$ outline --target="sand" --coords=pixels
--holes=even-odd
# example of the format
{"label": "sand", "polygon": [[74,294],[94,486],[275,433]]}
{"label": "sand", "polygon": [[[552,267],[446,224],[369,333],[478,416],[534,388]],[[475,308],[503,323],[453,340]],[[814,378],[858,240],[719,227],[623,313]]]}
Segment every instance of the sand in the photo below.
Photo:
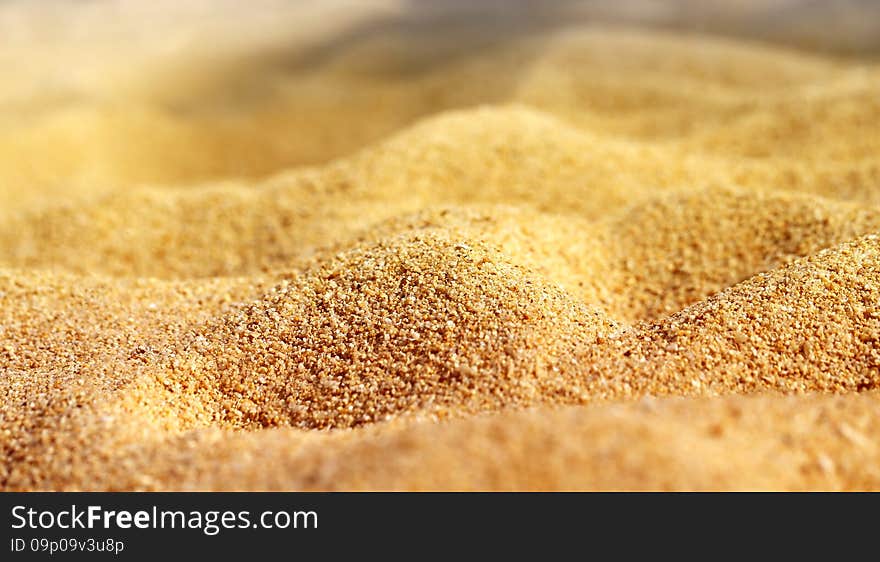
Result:
{"label": "sand", "polygon": [[[60,77],[58,97],[39,97],[23,75],[0,101],[0,490],[261,490],[880,489],[880,85],[880,67],[865,57],[847,58],[739,39],[606,25],[558,26],[449,52],[446,42],[405,32],[376,33],[316,55],[308,32],[292,38],[279,24],[216,53],[197,41],[169,66],[141,40],[101,68]],[[12,42],[2,57],[37,48],[25,38]],[[312,55],[281,61],[277,47]],[[204,33],[215,40],[227,30],[222,21]],[[33,63],[51,65],[55,52]]]}

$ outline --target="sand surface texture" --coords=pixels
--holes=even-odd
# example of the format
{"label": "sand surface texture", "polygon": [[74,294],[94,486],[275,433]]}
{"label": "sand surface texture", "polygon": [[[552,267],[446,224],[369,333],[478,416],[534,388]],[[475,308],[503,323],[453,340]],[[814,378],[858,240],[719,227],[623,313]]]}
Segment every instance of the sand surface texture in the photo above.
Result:
{"label": "sand surface texture", "polygon": [[[195,38],[181,30],[174,45],[159,48],[128,30],[131,45],[101,66],[59,64],[66,37],[42,40],[11,34],[0,58],[32,69],[0,77],[0,272],[0,490],[350,489],[445,490],[678,489],[880,489],[880,65],[862,56],[839,57],[744,39],[579,23],[475,41],[473,31],[438,39],[407,27],[358,33],[330,47],[304,32],[292,39],[283,18],[254,15],[255,34],[229,39],[222,21]],[[114,40],[90,33],[104,18],[82,7],[78,21],[83,61]],[[329,20],[316,2],[298,28],[355,26],[361,8],[347,7],[348,20]],[[5,26],[20,26],[26,9],[14,4],[0,8]],[[374,13],[394,6],[373,2]]]}

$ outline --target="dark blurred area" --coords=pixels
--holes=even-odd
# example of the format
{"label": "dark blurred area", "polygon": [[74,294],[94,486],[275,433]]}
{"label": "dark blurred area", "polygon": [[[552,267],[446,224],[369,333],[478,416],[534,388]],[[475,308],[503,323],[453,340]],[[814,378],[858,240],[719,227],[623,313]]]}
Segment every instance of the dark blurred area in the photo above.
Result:
{"label": "dark blurred area", "polygon": [[589,21],[632,24],[671,29],[728,35],[785,44],[802,48],[840,53],[860,54],[880,52],[880,2],[873,0],[558,0],[546,2],[523,0],[484,0],[475,2],[464,0],[408,0],[406,4],[410,12],[407,17],[412,21],[446,18],[470,19],[472,23],[492,24],[501,21],[519,22],[523,25],[562,25]]}
{"label": "dark blurred area", "polygon": [[[368,18],[324,41],[303,55],[302,60],[314,62],[361,41],[384,35],[434,37],[439,40],[430,44],[430,57],[443,58],[517,36],[537,34],[556,28],[582,24],[618,24],[742,38],[842,56],[874,56],[880,53],[880,2],[869,0],[565,0],[539,1],[517,0],[404,0],[397,11]],[[425,62],[426,53],[413,53],[413,57]]]}

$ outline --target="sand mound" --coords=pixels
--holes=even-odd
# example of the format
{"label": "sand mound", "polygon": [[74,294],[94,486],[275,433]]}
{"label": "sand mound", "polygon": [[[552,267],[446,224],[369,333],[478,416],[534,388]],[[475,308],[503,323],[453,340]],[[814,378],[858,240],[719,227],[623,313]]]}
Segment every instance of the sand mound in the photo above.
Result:
{"label": "sand mound", "polygon": [[615,330],[614,323],[527,272],[477,240],[422,235],[390,239],[344,252],[297,282],[280,286],[256,303],[216,325],[208,325],[192,347],[205,362],[198,367],[203,376],[215,376],[224,399],[221,406],[226,418],[237,427],[292,425],[308,428],[347,427],[389,419],[403,412],[422,412],[441,418],[456,413],[514,407],[552,400],[572,393],[577,370],[567,356],[575,346],[595,344],[597,337]]}
{"label": "sand mound", "polygon": [[179,61],[174,68],[121,72],[53,94],[24,96],[25,83],[0,94],[0,440],[0,489],[547,489],[876,488],[880,330],[880,132],[877,65],[707,37],[581,26],[501,37],[469,47],[417,41],[415,32],[366,33],[334,48],[273,50],[273,41]]}
{"label": "sand mound", "polygon": [[880,386],[880,356],[877,351],[878,323],[877,304],[880,300],[876,278],[880,257],[877,236],[871,235],[759,275],[652,324],[642,324],[609,340],[611,349],[588,347],[581,362],[587,373],[585,394],[593,398],[618,398],[671,394],[713,394],[768,392],[859,392]]}
{"label": "sand mound", "polygon": [[167,193],[155,190],[124,192],[81,203],[56,206],[11,216],[0,229],[0,256],[7,265],[34,267],[59,267],[80,272],[169,277],[241,274],[271,266],[288,266],[291,259],[347,237],[373,223],[429,205],[493,203],[527,204],[541,210],[563,210],[592,217],[602,210],[618,206],[679,180],[662,162],[662,154],[620,143],[605,145],[552,118],[524,108],[474,110],[430,119],[376,147],[321,169],[283,174],[258,186],[227,185]]}
{"label": "sand mound", "polygon": [[616,301],[606,306],[616,316],[632,320],[654,319],[679,310],[754,275],[851,239],[880,230],[880,214],[872,208],[792,193],[721,188],[671,193],[633,206],[606,220],[601,226],[606,254],[613,257],[605,273],[607,282],[612,278]]}
{"label": "sand mound", "polygon": [[[712,388],[720,379],[737,391],[745,392],[770,386],[786,391],[859,391],[880,386],[880,357],[877,344],[880,337],[880,318],[877,273],[880,266],[880,242],[875,234],[796,261],[788,266],[762,274],[670,317],[657,327],[655,346],[677,351],[668,360],[661,359],[661,372],[685,371],[684,365],[698,365],[715,375],[699,382]],[[693,351],[682,354],[683,348]]]}
{"label": "sand mound", "polygon": [[[705,395],[766,392],[862,392],[880,386],[878,267],[880,252],[876,235],[844,244],[759,275],[655,323],[623,328],[482,242],[423,233],[358,245],[298,276],[290,277],[249,304],[229,305],[233,297],[247,304],[254,288],[232,280],[195,289],[185,284],[152,285],[131,294],[130,282],[110,280],[60,296],[10,279],[12,316],[31,319],[7,340],[22,343],[4,348],[15,366],[4,381],[9,396],[44,395],[45,400],[20,402],[4,414],[13,439],[6,442],[4,480],[10,489],[92,486],[109,460],[126,454],[144,486],[157,483],[138,456],[183,432],[197,427],[254,428],[291,425],[306,429],[351,427],[399,418],[442,418],[540,405],[580,404],[663,395]],[[35,348],[26,342],[48,331],[48,320],[70,326]],[[47,307],[47,294],[59,301],[50,320],[32,312]],[[83,344],[75,353],[59,354],[59,349],[72,337]],[[141,325],[136,339],[123,337],[133,323]],[[212,300],[193,296],[219,292],[226,296]],[[176,324],[162,325],[163,313],[177,319]]]}
{"label": "sand mound", "polygon": [[[697,159],[674,147],[642,145],[588,135],[546,115],[524,108],[479,109],[450,114],[426,121],[374,148],[322,168],[286,173],[256,186],[229,183],[174,192],[139,190],[12,214],[0,225],[0,261],[8,266],[50,268],[115,275],[178,278],[244,274],[276,268],[286,268],[376,223],[429,206],[495,204],[527,206],[541,211],[594,219],[656,198],[659,190],[705,189],[714,186],[736,186],[762,192],[771,181],[766,162],[744,170],[709,157]],[[873,185],[861,192],[859,186],[871,179],[857,177],[845,188],[861,200],[877,196]],[[833,183],[831,195],[840,189],[837,174],[851,174],[852,170],[842,168],[818,181]],[[798,176],[791,176],[780,188],[822,190],[820,185],[790,185]],[[874,163],[867,173],[880,172]]]}

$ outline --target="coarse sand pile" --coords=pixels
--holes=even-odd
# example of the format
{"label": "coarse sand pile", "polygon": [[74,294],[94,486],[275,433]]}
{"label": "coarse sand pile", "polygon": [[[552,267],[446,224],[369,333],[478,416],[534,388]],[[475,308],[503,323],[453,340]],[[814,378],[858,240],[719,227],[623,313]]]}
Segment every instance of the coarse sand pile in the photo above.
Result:
{"label": "coarse sand pile", "polygon": [[[672,33],[578,26],[507,40],[415,69],[399,56],[407,38],[393,35],[364,39],[308,65],[279,68],[267,58],[253,89],[227,99],[208,87],[189,98],[172,86],[187,68],[136,80],[104,100],[85,88],[73,101],[37,100],[25,107],[0,99],[0,490],[374,489],[880,489],[880,66],[856,59],[840,59],[741,41]],[[204,74],[209,85],[234,81],[244,61]]]}

